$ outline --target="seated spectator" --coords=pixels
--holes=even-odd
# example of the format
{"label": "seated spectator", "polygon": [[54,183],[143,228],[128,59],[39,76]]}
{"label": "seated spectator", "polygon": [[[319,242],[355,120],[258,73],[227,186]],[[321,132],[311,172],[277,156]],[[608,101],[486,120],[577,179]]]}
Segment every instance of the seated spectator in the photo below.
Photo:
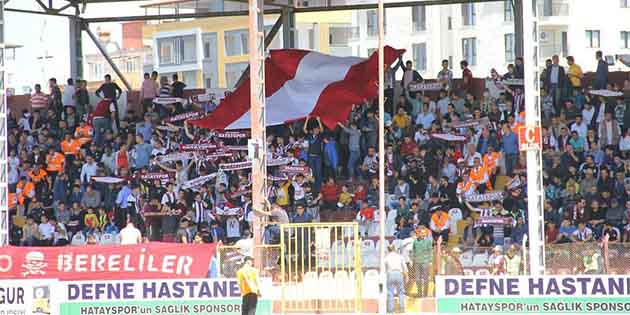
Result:
{"label": "seated spectator", "polygon": [[349,189],[347,185],[343,185],[342,188],[341,192],[339,196],[337,204],[338,208],[343,209],[347,209],[351,204],[353,200],[353,194],[349,192]]}
{"label": "seated spectator", "polygon": [[359,204],[360,209],[357,214],[356,219],[359,224],[360,233],[366,237],[368,237],[368,232],[371,225],[374,220],[374,216],[375,212],[374,208],[369,207],[366,202],[360,201]]}
{"label": "seated spectator", "polygon": [[586,242],[593,241],[593,234],[592,230],[588,227],[586,226],[585,222],[581,221],[579,221],[577,229],[573,232],[572,237],[572,239],[576,242]]}

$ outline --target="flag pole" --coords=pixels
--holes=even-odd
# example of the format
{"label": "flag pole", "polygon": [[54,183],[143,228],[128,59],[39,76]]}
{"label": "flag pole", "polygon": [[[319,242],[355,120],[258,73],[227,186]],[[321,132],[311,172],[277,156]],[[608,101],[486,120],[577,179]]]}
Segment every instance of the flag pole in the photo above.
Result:
{"label": "flag pole", "polygon": [[378,126],[378,151],[379,185],[379,234],[380,246],[379,250],[380,264],[380,283],[379,314],[386,314],[386,291],[385,248],[385,168],[384,119],[384,36],[384,5],[383,0],[378,0],[378,83]]}
{"label": "flag pole", "polygon": [[254,241],[254,261],[257,268],[262,266],[261,240],[262,241],[261,226],[262,218],[261,213],[266,210],[267,181],[266,164],[266,150],[265,81],[264,62],[265,58],[264,37],[264,0],[249,0],[249,29],[250,101],[251,123],[251,138],[248,144],[248,154],[252,162],[252,208],[254,212],[254,220],[252,229]]}

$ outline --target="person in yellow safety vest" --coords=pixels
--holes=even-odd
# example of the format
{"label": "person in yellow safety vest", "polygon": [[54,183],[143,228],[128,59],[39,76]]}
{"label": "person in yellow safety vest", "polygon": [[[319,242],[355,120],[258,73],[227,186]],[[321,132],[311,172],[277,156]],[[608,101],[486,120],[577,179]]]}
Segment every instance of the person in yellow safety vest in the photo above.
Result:
{"label": "person in yellow safety vest", "polygon": [[78,139],[82,146],[86,143],[91,141],[94,133],[93,128],[89,125],[83,120],[81,120],[79,124],[80,125],[76,127],[74,134],[74,138]]}
{"label": "person in yellow safety vest", "polygon": [[518,256],[518,249],[515,245],[511,245],[509,249],[508,250],[507,255],[504,257],[506,266],[506,270],[507,274],[512,276],[516,276],[520,275],[521,267],[521,258],[519,254]]}
{"label": "person in yellow safety vest", "polygon": [[47,172],[43,169],[43,165],[37,163],[34,168],[26,174],[31,180],[34,185],[35,185],[36,191],[41,193],[43,189],[43,185],[47,185],[50,188],[52,188],[52,183],[49,178]]}
{"label": "person in yellow safety vest", "polygon": [[489,179],[487,169],[481,165],[481,159],[477,157],[474,160],[473,166],[470,171],[469,176],[472,182],[477,186],[477,190],[481,193],[484,193],[486,189],[488,190],[492,190],[492,186]]}

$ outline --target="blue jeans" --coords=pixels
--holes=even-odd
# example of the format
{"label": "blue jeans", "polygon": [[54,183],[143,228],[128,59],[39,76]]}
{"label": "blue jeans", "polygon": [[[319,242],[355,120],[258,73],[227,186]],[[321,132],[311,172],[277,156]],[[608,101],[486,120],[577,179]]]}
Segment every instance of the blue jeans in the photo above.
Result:
{"label": "blue jeans", "polygon": [[322,181],[322,159],[320,155],[316,155],[310,154],[308,158],[308,163],[310,168],[312,169],[314,178],[315,179],[314,186],[315,191],[319,191]]}
{"label": "blue jeans", "polygon": [[387,313],[393,313],[395,309],[394,298],[396,293],[398,294],[399,304],[399,308],[400,312],[404,312],[405,294],[403,274],[399,271],[394,271],[387,274]]}
{"label": "blue jeans", "polygon": [[347,169],[348,167],[348,174],[351,179],[355,176],[357,161],[359,160],[360,156],[360,151],[356,150],[351,150],[349,154]]}
{"label": "blue jeans", "polygon": [[94,120],[93,118],[94,138],[94,142],[96,146],[100,146],[102,144],[104,132],[109,129],[111,128],[109,119],[107,118],[95,118]]}
{"label": "blue jeans", "polygon": [[518,154],[506,154],[505,159],[506,175],[508,176],[512,176],[513,174],[514,169],[518,161]]}

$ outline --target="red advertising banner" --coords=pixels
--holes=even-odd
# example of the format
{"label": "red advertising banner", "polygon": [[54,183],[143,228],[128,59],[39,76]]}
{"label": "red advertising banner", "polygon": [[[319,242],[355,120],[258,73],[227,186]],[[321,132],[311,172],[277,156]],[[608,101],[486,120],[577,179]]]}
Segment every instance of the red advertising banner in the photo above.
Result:
{"label": "red advertising banner", "polygon": [[211,258],[214,254],[215,244],[210,244],[149,243],[151,244],[131,245],[101,246],[96,245],[53,247],[3,247],[0,253],[0,279],[24,279],[53,278],[61,280],[108,280],[141,279],[196,278],[203,278],[207,277]]}

